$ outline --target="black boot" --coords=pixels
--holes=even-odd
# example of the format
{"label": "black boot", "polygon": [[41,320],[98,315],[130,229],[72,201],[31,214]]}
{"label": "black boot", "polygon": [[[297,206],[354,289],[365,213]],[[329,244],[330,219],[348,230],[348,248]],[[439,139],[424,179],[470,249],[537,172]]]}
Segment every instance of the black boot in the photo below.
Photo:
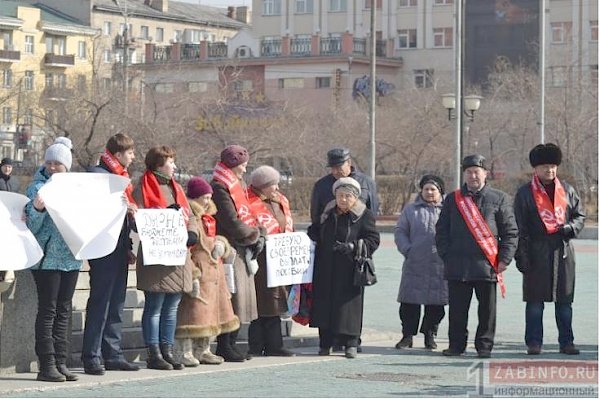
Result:
{"label": "black boot", "polygon": [[237,339],[239,333],[239,329],[230,333],[229,334],[229,338],[231,350],[236,353],[243,358],[247,360],[253,359],[252,358],[252,354],[248,353],[248,352],[243,350],[238,346],[236,345]]}
{"label": "black boot", "polygon": [[229,333],[227,333],[217,336],[217,344],[216,355],[223,357],[226,362],[244,362],[246,358],[232,349]]}
{"label": "black boot", "polygon": [[163,359],[167,362],[172,365],[174,370],[181,370],[185,367],[182,363],[178,363],[175,359],[173,353],[173,344],[166,343],[162,343],[160,344],[160,348],[162,355]]}
{"label": "black boot", "polygon": [[146,360],[148,369],[168,370],[172,370],[173,366],[169,363],[163,359],[160,349],[158,344],[150,344],[147,349],[147,358]]}
{"label": "black boot", "polygon": [[395,348],[397,349],[408,348],[412,348],[413,344],[413,336],[411,335],[404,335],[402,339],[397,343],[396,342]]}
{"label": "black boot", "polygon": [[427,333],[424,333],[424,340],[425,348],[428,349],[437,349],[437,345],[434,338],[435,338],[435,335],[431,332]]}
{"label": "black boot", "polygon": [[56,362],[54,354],[47,355],[39,355],[39,372],[37,376],[37,381],[60,382],[66,382],[66,376],[60,373],[56,366]]}
{"label": "black boot", "polygon": [[57,359],[56,362],[56,366],[59,373],[65,376],[67,382],[68,381],[76,381],[78,380],[78,376],[70,371],[66,365],[66,359]]}

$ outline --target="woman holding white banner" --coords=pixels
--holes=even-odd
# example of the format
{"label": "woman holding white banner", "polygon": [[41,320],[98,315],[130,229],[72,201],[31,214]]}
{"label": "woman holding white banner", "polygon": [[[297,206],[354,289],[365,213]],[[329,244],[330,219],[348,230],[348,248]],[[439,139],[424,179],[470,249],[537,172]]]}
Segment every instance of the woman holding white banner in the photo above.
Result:
{"label": "woman holding white banner", "polygon": [[37,288],[38,310],[35,325],[35,350],[39,360],[39,371],[36,380],[55,382],[74,381],[78,379],[77,375],[70,372],[66,365],[69,344],[68,327],[72,309],[72,301],[82,261],[75,258],[46,209],[43,199],[38,195],[38,191],[47,183],[53,174],[69,172],[72,164],[71,141],[65,137],[58,137],[45,153],[45,164],[38,169],[34,176],[33,181],[26,190],[26,195],[32,200],[25,206],[26,223],[44,251],[44,255],[38,264],[34,265],[31,269]]}
{"label": "woman holding white banner", "polygon": [[363,317],[363,287],[354,285],[354,264],[355,250],[360,239],[364,242],[370,256],[379,247],[380,237],[375,225],[375,217],[360,199],[361,187],[357,181],[349,176],[337,180],[332,187],[335,199],[326,205],[319,222],[311,225],[308,230],[309,237],[316,242],[314,270],[313,275],[313,299],[310,326],[319,328],[320,349],[318,354],[325,356],[331,354],[334,338],[345,346],[345,357],[356,358]]}
{"label": "woman holding white banner", "polygon": [[[190,259],[184,264],[175,266],[157,265],[144,265],[142,243],[140,245],[136,267],[137,281],[137,288],[144,291],[145,303],[142,318],[142,327],[144,339],[147,346],[147,368],[164,370],[183,369],[184,365],[176,361],[173,352],[178,306],[183,293],[192,292],[192,268]],[[187,247],[191,247],[198,241],[196,216],[192,214],[185,194],[182,188],[173,177],[176,166],[174,162],[175,150],[167,146],[157,146],[151,148],[145,157],[146,171],[132,193],[139,209],[150,208],[173,209],[174,212],[182,212],[188,231]]]}
{"label": "woman holding white banner", "polygon": [[[287,312],[287,305],[288,289],[284,286],[268,288],[267,283],[267,264],[265,250],[257,258],[259,266],[257,273],[254,277],[257,301],[258,318],[250,322],[248,333],[249,354],[256,356],[294,356],[294,353],[284,348],[281,330],[281,315]],[[250,180],[252,184],[247,191],[250,205],[252,212],[256,217],[258,223],[264,227],[269,235],[287,232],[293,232],[293,223],[288,200],[279,190],[280,173],[270,166],[265,165],[259,167],[252,172]]]}

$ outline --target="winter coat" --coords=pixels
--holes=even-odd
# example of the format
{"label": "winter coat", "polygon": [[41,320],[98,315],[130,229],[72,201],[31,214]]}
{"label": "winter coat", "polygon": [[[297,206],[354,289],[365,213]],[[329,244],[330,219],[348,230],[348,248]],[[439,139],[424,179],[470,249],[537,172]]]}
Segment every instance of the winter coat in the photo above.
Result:
{"label": "winter coat", "polygon": [[[314,186],[312,191],[310,211],[312,224],[319,224],[320,218],[327,204],[335,198],[332,189],[336,179],[332,174],[328,174],[317,181]],[[349,176],[355,179],[361,186],[361,192],[360,199],[375,216],[378,214],[379,206],[375,182],[368,176],[363,173],[358,171],[353,167],[351,167],[351,172]]]}
{"label": "winter coat", "polygon": [[[199,279],[200,287],[200,295],[202,299],[194,298],[188,295],[184,295],[179,305],[177,319],[176,338],[202,338],[211,337],[238,330],[240,325],[239,318],[235,316],[231,302],[231,296],[227,286],[222,259],[228,257],[231,249],[226,239],[222,236],[208,237],[201,221],[201,217],[205,214],[214,215],[216,211],[216,207],[212,201],[206,209],[196,202],[190,200],[190,205],[194,214],[199,222],[197,231],[199,237],[198,244],[191,248],[193,267],[192,275],[194,279]],[[222,258],[212,258],[212,252],[217,240],[225,246],[226,250]]]}
{"label": "winter coat", "polygon": [[573,230],[569,237],[564,237],[559,233],[547,234],[544,226],[539,216],[532,194],[530,183],[521,186],[516,194],[514,205],[516,220],[519,227],[519,234],[518,249],[515,257],[518,269],[523,275],[523,300],[527,302],[548,302],[571,303],[574,298],[575,274],[575,254],[571,239],[576,237],[583,228],[585,216],[581,206],[579,197],[572,186],[561,180],[566,193],[567,201],[565,224],[569,224]]}
{"label": "winter coat", "polygon": [[231,196],[227,188],[217,181],[214,180],[210,182],[213,189],[213,199],[217,207],[217,211],[215,218],[217,221],[217,234],[224,236],[235,250],[237,255],[234,262],[234,280],[236,291],[232,296],[232,302],[235,313],[243,324],[258,318],[254,277],[248,270],[246,263],[246,249],[251,247],[256,244],[261,234],[259,228],[250,226],[246,224],[239,219],[235,205]]}
{"label": "winter coat", "polygon": [[36,172],[31,183],[26,190],[26,196],[32,200],[25,207],[26,221],[26,225],[36,238],[44,253],[42,259],[30,269],[33,270],[44,270],[77,271],[81,269],[82,261],[75,258],[46,209],[40,212],[33,207],[33,201],[42,187],[50,178],[47,173],[45,167],[41,166]]}
{"label": "winter coat", "polygon": [[11,175],[5,175],[4,173],[0,172],[0,191],[17,192],[19,192],[20,185],[18,180],[15,176]]}
{"label": "winter coat", "polygon": [[430,204],[424,201],[419,194],[415,201],[405,207],[398,220],[395,230],[394,238],[398,250],[405,258],[402,269],[402,276],[397,301],[403,303],[430,305],[448,305],[448,290],[447,283],[444,279],[444,265],[437,253],[435,242],[435,226],[442,208],[442,203]]}
{"label": "winter coat", "polygon": [[[140,243],[138,252],[136,268],[137,284],[137,289],[150,292],[161,293],[187,293],[192,291],[192,260],[189,251],[185,265],[179,266],[153,265],[144,265],[143,260],[142,244]],[[161,191],[169,207],[176,202],[171,187],[165,179],[157,176]],[[134,188],[133,196],[139,209],[144,209],[144,203],[142,190],[140,181]],[[187,229],[189,231],[194,231],[198,230],[196,216],[192,214],[189,218]]]}
{"label": "winter coat", "polygon": [[308,231],[310,238],[316,242],[316,247],[313,276],[313,300],[310,326],[330,330],[335,334],[343,334],[357,336],[361,333],[363,314],[363,288],[354,286],[353,282],[354,266],[353,256],[332,251],[336,241],[353,243],[355,248],[359,239],[363,239],[370,255],[379,247],[380,237],[375,225],[375,218],[372,212],[358,199],[350,212],[338,216],[335,200],[326,206],[320,223],[311,225]]}
{"label": "winter coat", "polygon": [[[465,281],[497,281],[497,276],[486,256],[473,237],[456,205],[454,192],[445,197],[440,217],[436,225],[436,244],[439,256],[444,261],[445,269],[444,275],[446,280]],[[480,191],[474,194],[469,193],[465,185],[461,188],[462,196],[471,195],[477,207],[498,243],[498,260],[508,265],[512,259],[516,250],[518,237],[518,231],[510,199],[506,193],[492,188],[486,184]]]}
{"label": "winter coat", "polygon": [[[259,269],[255,277],[255,284],[257,300],[257,308],[259,317],[268,317],[279,316],[287,312],[288,308],[287,305],[288,287],[284,286],[276,287],[271,288],[267,287],[266,256],[266,251],[262,251],[258,258]],[[285,215],[280,204],[273,200],[268,200],[262,199],[266,207],[278,222],[281,231],[285,231],[286,221]]]}

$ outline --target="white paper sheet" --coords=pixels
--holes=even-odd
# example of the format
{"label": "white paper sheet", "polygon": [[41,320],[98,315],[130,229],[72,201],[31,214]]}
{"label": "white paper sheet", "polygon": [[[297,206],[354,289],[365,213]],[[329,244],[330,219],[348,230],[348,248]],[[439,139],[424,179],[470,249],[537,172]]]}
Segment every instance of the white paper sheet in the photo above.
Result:
{"label": "white paper sheet", "polygon": [[144,265],[152,265],[181,266],[185,265],[187,257],[187,249],[186,245],[188,236],[184,218],[181,210],[177,211],[171,209],[139,209],[136,213],[135,217],[138,234],[141,242]]}
{"label": "white paper sheet", "polygon": [[113,252],[116,246],[127,210],[127,206],[123,199],[124,190],[130,182],[129,178],[107,173],[57,173],[40,189],[39,194],[44,201],[48,212],[76,259],[94,259],[103,257]]}
{"label": "white paper sheet", "polygon": [[26,196],[16,193],[0,191],[0,230],[2,234],[0,241],[0,252],[2,256],[0,263],[0,270],[20,270],[28,268],[36,264],[43,257],[43,252],[37,241],[23,220],[24,207],[30,201]]}
{"label": "white paper sheet", "polygon": [[266,238],[267,281],[268,288],[297,284],[308,283],[312,282],[314,257],[314,244],[310,239],[306,233],[299,232],[277,234],[269,235]]}

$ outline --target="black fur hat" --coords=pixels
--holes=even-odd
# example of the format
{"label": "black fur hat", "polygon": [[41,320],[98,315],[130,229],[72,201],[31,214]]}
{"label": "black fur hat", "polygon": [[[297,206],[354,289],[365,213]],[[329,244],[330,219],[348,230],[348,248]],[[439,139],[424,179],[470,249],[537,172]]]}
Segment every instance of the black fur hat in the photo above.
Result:
{"label": "black fur hat", "polygon": [[419,188],[422,190],[425,185],[425,184],[430,183],[436,186],[442,195],[446,194],[445,193],[445,187],[444,182],[439,176],[428,174],[429,175],[424,175],[421,179],[419,183]]}
{"label": "black fur hat", "polygon": [[535,167],[539,165],[549,164],[554,165],[560,165],[562,160],[562,153],[560,148],[556,145],[552,143],[545,144],[539,144],[532,149],[529,154],[529,159],[532,167]]}

